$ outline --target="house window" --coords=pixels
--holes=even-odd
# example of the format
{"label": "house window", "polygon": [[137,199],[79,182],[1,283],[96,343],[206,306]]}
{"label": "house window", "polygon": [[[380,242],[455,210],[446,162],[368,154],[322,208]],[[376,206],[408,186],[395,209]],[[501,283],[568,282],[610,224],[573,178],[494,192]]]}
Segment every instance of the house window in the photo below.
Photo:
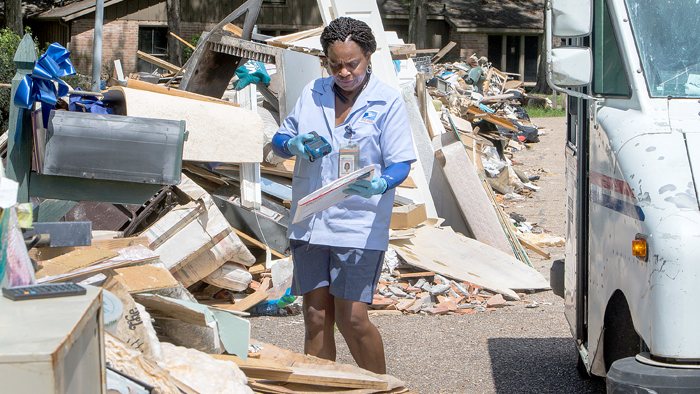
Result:
{"label": "house window", "polygon": [[[138,50],[166,61],[168,60],[168,49],[167,44],[168,38],[168,28],[164,26],[139,26],[138,45]],[[164,71],[156,66],[141,59],[138,59],[137,68],[139,72],[152,72],[158,70],[163,73]]]}

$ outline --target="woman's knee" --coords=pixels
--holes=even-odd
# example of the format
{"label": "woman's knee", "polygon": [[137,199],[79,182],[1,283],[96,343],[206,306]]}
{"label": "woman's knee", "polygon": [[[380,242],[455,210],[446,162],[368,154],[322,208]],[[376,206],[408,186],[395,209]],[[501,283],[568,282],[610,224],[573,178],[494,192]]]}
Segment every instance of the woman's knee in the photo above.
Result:
{"label": "woman's knee", "polygon": [[365,331],[371,324],[366,310],[362,308],[336,308],[335,320],[339,330],[345,335],[347,333],[360,333]]}

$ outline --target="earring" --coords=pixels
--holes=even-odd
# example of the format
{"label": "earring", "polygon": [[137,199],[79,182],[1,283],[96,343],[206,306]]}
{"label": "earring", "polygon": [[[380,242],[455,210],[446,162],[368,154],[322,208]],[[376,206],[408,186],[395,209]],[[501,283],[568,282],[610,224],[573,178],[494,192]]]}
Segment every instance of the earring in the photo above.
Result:
{"label": "earring", "polygon": [[367,74],[371,74],[372,72],[372,68],[371,64],[368,64],[367,67]]}

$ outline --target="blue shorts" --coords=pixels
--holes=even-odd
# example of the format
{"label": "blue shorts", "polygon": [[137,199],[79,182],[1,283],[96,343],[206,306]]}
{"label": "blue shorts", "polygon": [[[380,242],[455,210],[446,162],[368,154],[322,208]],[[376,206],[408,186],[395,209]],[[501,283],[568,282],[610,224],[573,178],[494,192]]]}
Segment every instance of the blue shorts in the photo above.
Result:
{"label": "blue shorts", "polygon": [[371,304],[379,279],[382,268],[385,251],[318,245],[291,239],[290,245],[294,266],[291,294],[299,296],[321,287],[328,287],[331,295],[343,299],[363,302]]}

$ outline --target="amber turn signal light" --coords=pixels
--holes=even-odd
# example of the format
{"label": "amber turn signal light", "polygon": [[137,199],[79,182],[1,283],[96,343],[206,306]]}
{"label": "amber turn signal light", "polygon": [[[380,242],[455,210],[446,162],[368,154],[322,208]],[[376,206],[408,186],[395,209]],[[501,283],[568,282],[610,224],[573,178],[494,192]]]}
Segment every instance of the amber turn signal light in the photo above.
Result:
{"label": "amber turn signal light", "polygon": [[647,243],[645,239],[636,239],[632,241],[632,252],[633,256],[639,257],[642,258],[646,258],[647,254]]}

